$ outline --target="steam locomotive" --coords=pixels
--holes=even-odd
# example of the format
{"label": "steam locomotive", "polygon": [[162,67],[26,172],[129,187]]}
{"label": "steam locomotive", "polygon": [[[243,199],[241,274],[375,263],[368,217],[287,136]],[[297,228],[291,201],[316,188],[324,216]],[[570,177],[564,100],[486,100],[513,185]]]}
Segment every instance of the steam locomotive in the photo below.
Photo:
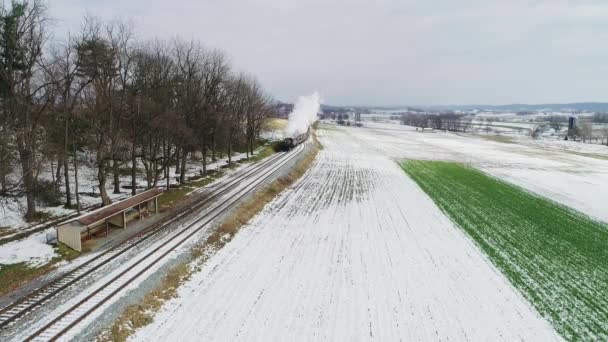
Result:
{"label": "steam locomotive", "polygon": [[305,133],[298,135],[294,137],[290,137],[286,138],[279,143],[279,150],[282,151],[288,151],[300,144],[304,142],[308,139],[310,132],[310,126],[307,131]]}

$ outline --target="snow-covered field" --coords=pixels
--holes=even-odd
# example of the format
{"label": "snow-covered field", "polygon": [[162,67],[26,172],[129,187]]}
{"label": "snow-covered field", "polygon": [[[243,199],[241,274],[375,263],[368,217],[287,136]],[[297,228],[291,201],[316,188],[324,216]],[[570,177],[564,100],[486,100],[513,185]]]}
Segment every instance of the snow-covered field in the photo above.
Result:
{"label": "snow-covered field", "polygon": [[[496,142],[474,137],[442,132],[416,132],[414,128],[408,126],[366,123],[367,128],[357,129],[334,128],[344,130],[347,139],[354,139],[360,142],[368,152],[385,154],[396,159],[438,159],[456,161],[470,164],[481,169],[490,174],[508,181],[553,200],[576,209],[598,219],[608,222],[608,211],[605,206],[608,201],[608,147],[604,146],[557,140],[545,140],[535,141],[530,139],[514,144]],[[580,155],[586,153],[593,157]]]}
{"label": "snow-covered field", "polygon": [[[552,328],[521,296],[463,232],[452,223],[399,167],[392,158],[406,155],[431,158],[455,158],[453,150],[445,150],[439,142],[432,148],[425,148],[425,142],[412,139],[431,139],[431,134],[410,132],[331,127],[320,131],[320,140],[324,147],[313,166],[298,183],[275,200],[180,289],[178,298],[171,300],[155,318],[154,322],[137,333],[132,340],[145,341],[227,341],[231,340],[260,341],[324,340],[341,341],[364,340],[403,341],[547,341],[560,340]],[[485,166],[497,166],[498,162],[492,161]]]}

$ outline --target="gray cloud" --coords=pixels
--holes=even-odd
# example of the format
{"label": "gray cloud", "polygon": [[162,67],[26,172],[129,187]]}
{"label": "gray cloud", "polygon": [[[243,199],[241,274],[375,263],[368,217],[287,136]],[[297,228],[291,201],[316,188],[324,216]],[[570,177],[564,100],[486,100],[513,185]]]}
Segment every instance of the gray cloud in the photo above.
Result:
{"label": "gray cloud", "polygon": [[185,0],[172,2],[164,0],[53,0],[48,4],[60,35],[69,30],[77,31],[85,12],[108,19],[120,17],[133,21],[142,39],[154,37],[169,38],[176,36],[199,39],[208,45],[226,51],[237,67],[255,74],[270,92],[279,99],[292,101],[299,95],[318,90],[329,104],[440,104],[538,102],[605,101],[604,79],[608,78],[608,3],[597,1],[543,1],[437,0],[381,1],[261,0],[247,1],[225,0]]}

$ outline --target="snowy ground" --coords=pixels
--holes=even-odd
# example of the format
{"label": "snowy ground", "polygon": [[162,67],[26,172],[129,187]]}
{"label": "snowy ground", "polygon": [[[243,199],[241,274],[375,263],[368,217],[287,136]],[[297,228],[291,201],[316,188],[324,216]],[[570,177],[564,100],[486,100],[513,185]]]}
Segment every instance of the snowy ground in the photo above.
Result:
{"label": "snowy ground", "polygon": [[46,235],[43,231],[42,233],[36,233],[25,239],[8,243],[0,246],[0,268],[4,265],[26,262],[31,266],[39,266],[50,262],[56,253],[52,246],[46,243]]}
{"label": "snowy ground", "polygon": [[[57,255],[54,249],[46,243],[47,235],[55,235],[55,227],[52,227],[28,236],[22,239],[0,245],[0,266],[22,262],[26,262],[31,266],[39,266],[48,262]],[[15,232],[18,233],[27,227],[20,211],[15,209],[5,208],[5,210],[0,212],[0,226],[7,225],[22,229]],[[85,186],[81,187],[81,191],[92,191],[96,190],[94,181],[95,177],[91,168],[84,168],[79,171],[83,178],[86,179]],[[202,167],[202,162],[190,161],[187,165],[187,176],[190,177],[198,176]],[[53,208],[48,207],[43,209],[58,216],[64,216],[75,212],[61,207]],[[122,189],[124,193],[118,194],[112,194],[110,186],[107,193],[114,199],[125,198],[130,196],[130,190],[126,189]],[[227,160],[221,159],[206,166],[208,170],[212,170],[220,168]],[[88,196],[82,196],[83,201],[83,205],[92,205],[99,201],[99,198]],[[233,160],[237,160],[245,157],[245,153],[238,153],[233,156]],[[176,183],[174,169],[171,169],[171,184]],[[138,178],[138,185],[140,185],[145,189],[146,184],[144,179]],[[130,178],[123,177],[120,184],[130,184]],[[158,185],[165,185],[164,181]],[[10,237],[9,235],[2,238]]]}
{"label": "snowy ground", "polygon": [[[516,291],[477,248],[404,173],[392,159],[399,151],[419,149],[422,143],[395,140],[392,134],[361,129],[336,128],[321,130],[321,142],[324,147],[313,166],[297,184],[274,201],[217,254],[179,292],[179,297],[169,302],[149,326],[139,331],[133,341],[224,341],[233,340],[256,341],[328,340],[339,341],[365,340],[446,341],[551,341],[560,339],[549,325]],[[430,157],[449,157],[454,153],[437,148]]]}
{"label": "snowy ground", "polygon": [[[81,156],[81,164],[79,168],[79,188],[81,207],[88,207],[101,203],[99,192],[97,176],[97,170],[90,159]],[[33,227],[23,219],[26,209],[26,200],[24,196],[15,201],[9,201],[0,205],[0,227],[12,229],[16,233]],[[109,172],[106,187],[108,194],[113,201],[131,196],[131,190],[121,187],[125,185],[131,185],[131,174],[120,175],[121,194],[113,194],[113,175]],[[63,216],[75,213],[73,209],[65,209],[62,205],[55,207],[49,207],[38,203],[38,210],[56,216]],[[202,158],[194,160],[188,160],[186,167],[186,177],[198,177],[202,169]],[[50,181],[53,177],[50,166],[48,165],[40,171],[39,179]],[[208,162],[207,170],[216,170],[226,163],[227,156],[214,162]],[[138,192],[146,190],[147,185],[143,172],[137,176]],[[75,205],[74,171],[73,167],[70,166],[72,201]],[[170,168],[170,184],[177,184],[176,180],[175,167]],[[233,161],[246,157],[246,153],[233,153]],[[268,136],[278,136],[281,134],[269,130]],[[158,186],[164,186],[167,182],[163,179],[158,181]],[[17,172],[10,177],[14,181],[20,177]],[[144,165],[139,163],[138,168],[143,171]],[[129,168],[129,165],[124,165],[120,168]],[[65,190],[62,182],[61,191]]]}

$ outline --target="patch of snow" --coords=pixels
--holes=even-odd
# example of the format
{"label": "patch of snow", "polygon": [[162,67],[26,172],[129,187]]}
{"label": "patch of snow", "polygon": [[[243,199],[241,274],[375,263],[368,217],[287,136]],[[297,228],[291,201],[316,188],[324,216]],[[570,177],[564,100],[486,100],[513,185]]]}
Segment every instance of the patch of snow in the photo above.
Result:
{"label": "patch of snow", "polygon": [[41,232],[39,233],[33,234],[24,239],[0,245],[0,264],[9,265],[24,262],[31,266],[39,266],[48,263],[52,258],[56,256],[55,249],[46,243],[46,232]]}

